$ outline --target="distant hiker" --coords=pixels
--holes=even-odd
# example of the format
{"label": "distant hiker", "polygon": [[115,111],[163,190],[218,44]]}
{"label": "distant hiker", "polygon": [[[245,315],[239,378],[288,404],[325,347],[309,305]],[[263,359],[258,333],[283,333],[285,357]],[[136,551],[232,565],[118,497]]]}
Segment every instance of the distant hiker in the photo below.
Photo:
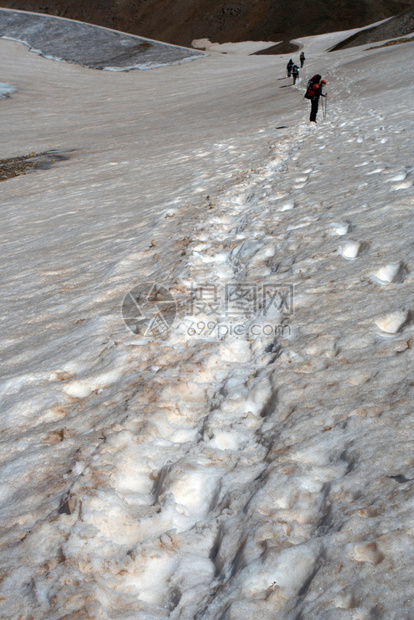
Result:
{"label": "distant hiker", "polygon": [[292,59],[290,59],[287,65],[287,77],[290,78],[291,76],[292,69],[293,65],[294,64]]}
{"label": "distant hiker", "polygon": [[303,51],[302,51],[300,55],[300,67],[302,68],[304,64],[305,60],[305,55]]}
{"label": "distant hiker", "polygon": [[294,86],[296,82],[296,81],[299,76],[299,68],[295,63],[292,68],[293,84]]}
{"label": "distant hiker", "polygon": [[321,91],[326,84],[326,80],[321,80],[321,76],[317,74],[309,81],[307,90],[304,97],[311,100],[311,105],[310,122],[316,122],[316,118],[318,110],[320,96],[324,97],[328,96]]}

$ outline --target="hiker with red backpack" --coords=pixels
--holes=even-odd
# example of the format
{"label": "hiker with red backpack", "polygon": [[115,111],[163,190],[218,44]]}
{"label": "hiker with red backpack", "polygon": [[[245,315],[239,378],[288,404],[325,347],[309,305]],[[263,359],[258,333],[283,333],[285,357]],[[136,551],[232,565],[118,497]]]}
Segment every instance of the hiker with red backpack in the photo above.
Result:
{"label": "hiker with red backpack", "polygon": [[319,105],[319,97],[327,97],[327,94],[323,94],[322,89],[326,84],[326,80],[322,80],[320,75],[317,74],[309,80],[307,89],[304,97],[311,101],[311,105],[310,122],[317,123],[316,119]]}

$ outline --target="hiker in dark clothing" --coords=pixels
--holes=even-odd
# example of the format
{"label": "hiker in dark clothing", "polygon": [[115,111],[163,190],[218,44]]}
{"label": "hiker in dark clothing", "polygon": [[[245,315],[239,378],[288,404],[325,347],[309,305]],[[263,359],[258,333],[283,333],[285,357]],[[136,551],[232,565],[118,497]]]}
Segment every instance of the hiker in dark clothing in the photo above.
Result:
{"label": "hiker in dark clothing", "polygon": [[291,76],[292,69],[293,65],[294,64],[292,59],[290,59],[287,65],[287,77],[290,78]]}
{"label": "hiker in dark clothing", "polygon": [[292,68],[293,84],[294,86],[296,83],[296,81],[299,76],[299,68],[295,63]]}
{"label": "hiker in dark clothing", "polygon": [[302,51],[300,55],[300,64],[301,68],[303,67],[305,60],[305,55],[303,51]]}
{"label": "hiker in dark clothing", "polygon": [[313,98],[314,94],[313,88],[315,84],[320,84],[321,79],[321,75],[319,74],[315,74],[308,82],[305,94],[304,93],[304,98],[310,100]]}
{"label": "hiker in dark clothing", "polygon": [[311,100],[311,105],[310,122],[317,123],[316,118],[318,110],[320,96],[324,97],[328,96],[322,92],[323,87],[326,85],[326,81],[321,79],[320,83],[314,83],[312,87],[313,93]]}

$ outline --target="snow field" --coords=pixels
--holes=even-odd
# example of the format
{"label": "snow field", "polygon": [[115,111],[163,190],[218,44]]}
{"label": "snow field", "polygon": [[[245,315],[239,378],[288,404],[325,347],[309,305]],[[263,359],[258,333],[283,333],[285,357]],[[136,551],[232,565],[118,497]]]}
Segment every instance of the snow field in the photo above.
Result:
{"label": "snow field", "polygon": [[[10,245],[7,274],[16,291],[15,316],[24,316],[17,343],[10,334],[5,350],[13,370],[4,384],[4,512],[3,563],[8,573],[1,586],[6,616],[61,617],[61,613],[119,618],[365,618],[409,618],[413,611],[410,599],[410,482],[414,470],[408,447],[413,388],[407,370],[412,359],[412,186],[401,186],[411,175],[412,109],[408,86],[399,81],[388,96],[357,49],[319,60],[332,66],[332,100],[326,121],[308,128],[306,107],[290,93],[295,124],[279,138],[273,126],[283,113],[272,90],[273,125],[263,129],[244,113],[246,102],[232,103],[227,149],[194,145],[190,164],[195,179],[189,181],[184,166],[176,179],[170,158],[179,163],[182,151],[147,144],[149,161],[164,162],[146,185],[145,176],[134,179],[130,162],[113,174],[114,152],[101,154],[97,169],[89,153],[85,171],[73,157],[66,170],[55,168],[58,187],[44,185],[43,215],[63,217],[62,228],[38,228],[23,260],[21,247]],[[170,284],[177,294],[193,282],[200,285],[238,281],[263,282],[267,277],[295,287],[295,312],[289,319],[290,336],[189,336],[186,329],[174,329],[162,339],[136,339],[124,329],[116,311],[123,287],[134,283],[138,275]],[[219,59],[199,62],[200,73],[214,65],[219,87],[215,117],[215,97],[207,98],[206,142],[225,143],[214,123],[229,88],[219,70]],[[37,210],[29,199],[36,176],[12,181],[21,194],[16,226],[23,226]],[[387,73],[405,57],[403,50],[389,49],[374,55],[377,76]],[[242,61],[232,58],[233,88],[269,78],[264,69],[252,80]],[[258,135],[268,150],[245,167],[242,155],[249,140],[253,151]],[[55,244],[52,269],[43,272],[42,233]],[[81,188],[72,187],[66,204],[55,207],[63,184],[77,175]],[[82,212],[76,227],[67,231],[66,214],[77,206]],[[50,305],[65,268],[63,285],[76,287]],[[354,63],[370,88],[354,90]],[[251,321],[262,326],[269,321],[261,307]],[[103,140],[96,125],[92,146],[98,153]],[[91,176],[99,186],[98,201],[89,203],[98,187],[87,189]],[[352,96],[335,101],[335,85]],[[116,202],[115,184],[125,192],[123,203]],[[135,194],[142,190],[142,210],[137,210]],[[270,113],[266,99],[257,115]],[[234,133],[237,117],[245,132]],[[64,320],[53,323],[56,307]],[[63,70],[68,77],[79,74],[72,68]],[[190,125],[198,117],[187,108]],[[194,75],[194,65],[179,69]],[[128,144],[131,161],[137,148]],[[281,72],[285,61],[273,59]],[[272,321],[284,320],[274,311]]]}

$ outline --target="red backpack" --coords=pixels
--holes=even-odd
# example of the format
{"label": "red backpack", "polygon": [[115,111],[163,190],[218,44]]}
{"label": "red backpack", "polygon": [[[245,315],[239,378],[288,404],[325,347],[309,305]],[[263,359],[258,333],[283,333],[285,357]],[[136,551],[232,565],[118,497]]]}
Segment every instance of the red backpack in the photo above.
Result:
{"label": "red backpack", "polygon": [[304,98],[312,100],[315,95],[315,90],[319,89],[319,82],[321,78],[320,74],[316,74],[309,80],[306,92],[305,93]]}

